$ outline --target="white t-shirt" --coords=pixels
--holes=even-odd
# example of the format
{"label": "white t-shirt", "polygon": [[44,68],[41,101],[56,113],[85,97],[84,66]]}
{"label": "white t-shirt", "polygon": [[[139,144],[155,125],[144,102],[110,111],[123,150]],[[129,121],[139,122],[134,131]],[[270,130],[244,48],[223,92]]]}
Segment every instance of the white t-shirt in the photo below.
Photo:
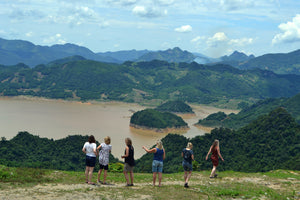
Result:
{"label": "white t-shirt", "polygon": [[109,163],[109,155],[112,148],[112,146],[110,145],[104,144],[106,143],[101,143],[101,149],[99,153],[99,163],[102,165],[108,165]]}
{"label": "white t-shirt", "polygon": [[86,142],[83,147],[83,149],[84,147],[86,151],[86,155],[92,157],[96,157],[95,152],[94,154],[94,149],[96,152],[96,143],[92,143]]}

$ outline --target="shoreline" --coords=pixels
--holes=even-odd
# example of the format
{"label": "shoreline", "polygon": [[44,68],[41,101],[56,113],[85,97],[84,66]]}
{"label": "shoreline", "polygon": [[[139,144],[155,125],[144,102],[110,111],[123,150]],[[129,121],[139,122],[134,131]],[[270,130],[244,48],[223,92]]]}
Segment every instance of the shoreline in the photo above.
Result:
{"label": "shoreline", "polygon": [[142,126],[130,123],[129,127],[134,129],[148,131],[159,133],[172,133],[187,132],[190,128],[188,126],[179,128],[153,128],[145,126]]}

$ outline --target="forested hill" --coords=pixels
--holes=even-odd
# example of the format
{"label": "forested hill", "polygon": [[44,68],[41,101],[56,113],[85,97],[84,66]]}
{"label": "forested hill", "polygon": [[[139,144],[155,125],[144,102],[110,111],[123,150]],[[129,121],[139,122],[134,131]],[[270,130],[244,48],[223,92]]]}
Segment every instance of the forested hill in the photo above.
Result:
{"label": "forested hill", "polygon": [[[198,163],[194,163],[194,166],[198,166],[200,170],[211,169],[212,165],[210,160],[204,161],[210,146],[215,139],[219,139],[221,152],[225,162],[220,161],[219,170],[229,170],[249,172],[259,172],[277,169],[289,169],[300,170],[300,149],[299,145],[300,137],[300,127],[286,110],[278,108],[266,115],[260,117],[248,125],[236,131],[223,128],[215,129],[209,134],[189,139],[183,136],[170,134],[162,139],[163,144],[166,151],[166,158],[164,162],[164,172],[176,172],[182,169],[181,163],[182,159],[181,155],[182,149],[186,147],[187,142],[192,142],[195,159]],[[136,170],[140,172],[151,172],[151,164],[153,155],[147,153],[137,161]]]}
{"label": "forested hill", "polygon": [[[57,140],[50,139],[32,135],[27,132],[19,132],[17,136],[16,136],[10,140],[6,140],[4,137],[0,142],[0,165],[23,167],[35,167],[47,169],[73,170],[77,171],[81,170],[85,168],[85,157],[82,151],[83,144],[88,140],[88,136],[75,135],[69,136],[65,138]],[[110,154],[110,162],[113,163],[119,161]]]}
{"label": "forested hill", "polygon": [[27,95],[51,98],[56,98],[82,100],[89,100],[93,99],[126,101],[127,102],[142,102],[153,99],[170,100],[180,100],[186,102],[192,102],[205,104],[220,101],[229,101],[232,99],[241,99],[247,101],[250,99],[261,99],[271,97],[287,97],[292,96],[300,92],[300,76],[294,75],[277,75],[270,71],[258,70],[244,71],[225,65],[220,65],[208,66],[195,63],[182,63],[178,64],[155,60],[150,62],[125,62],[123,65],[103,63],[89,60],[79,60],[63,62],[53,63],[49,65],[39,65],[34,68],[30,68],[24,65],[12,66],[0,66],[0,95],[5,96]]}
{"label": "forested hill", "polygon": [[300,125],[300,93],[290,98],[270,98],[263,100],[261,100],[250,106],[244,108],[237,114],[232,113],[227,115],[223,112],[214,113],[210,115],[204,119],[200,120],[197,124],[210,127],[220,127],[233,128],[235,129],[240,128],[246,125],[261,115],[266,114],[276,108],[281,107],[285,108],[296,120]]}

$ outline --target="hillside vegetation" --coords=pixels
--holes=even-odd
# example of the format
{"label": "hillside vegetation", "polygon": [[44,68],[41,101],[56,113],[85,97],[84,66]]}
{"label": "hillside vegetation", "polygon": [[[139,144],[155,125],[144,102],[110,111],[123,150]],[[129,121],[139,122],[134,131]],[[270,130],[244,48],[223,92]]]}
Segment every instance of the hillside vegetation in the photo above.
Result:
{"label": "hillside vegetation", "polygon": [[[287,169],[300,170],[300,150],[299,146],[300,136],[300,127],[286,110],[278,108],[266,115],[261,116],[246,126],[235,131],[230,129],[221,128],[212,130],[210,134],[206,134],[203,136],[198,136],[189,139],[180,135],[170,134],[162,139],[166,153],[166,158],[164,162],[164,171],[171,173],[183,170],[181,164],[182,160],[181,155],[182,150],[188,142],[192,142],[194,147],[193,149],[195,156],[194,168],[207,169],[211,169],[211,162],[204,159],[212,142],[216,139],[220,139],[220,144],[221,154],[226,161],[218,166],[218,170],[230,170],[248,172],[262,172],[277,169]],[[152,155],[146,154],[141,157],[137,162],[136,170],[140,172],[151,172]]]}
{"label": "hillside vegetation", "polygon": [[275,109],[279,107],[285,108],[296,120],[300,125],[300,93],[290,98],[278,98],[276,99],[272,98],[261,100],[254,104],[250,106],[248,106],[243,109],[237,114],[232,113],[227,115],[223,112],[214,113],[210,115],[204,119],[199,120],[196,125],[201,125],[211,127],[221,127],[238,129],[246,125],[261,115],[266,114]]}
{"label": "hillside vegetation", "polygon": [[290,97],[300,92],[300,76],[294,75],[278,75],[269,71],[257,70],[247,71],[239,70],[229,66],[223,65],[206,66],[195,63],[182,63],[178,64],[161,61],[141,62],[127,62],[122,65],[104,63],[88,60],[77,60],[66,62],[54,62],[48,65],[39,65],[34,68],[30,68],[22,64],[14,66],[0,66],[0,95],[7,96],[27,95],[34,96],[51,98],[72,99],[84,101],[89,100],[105,100],[109,101],[114,100],[130,102],[145,102],[153,100],[179,100],[185,102],[192,102],[204,104],[221,101],[229,102],[232,99],[238,99],[247,102],[259,99],[281,97]]}

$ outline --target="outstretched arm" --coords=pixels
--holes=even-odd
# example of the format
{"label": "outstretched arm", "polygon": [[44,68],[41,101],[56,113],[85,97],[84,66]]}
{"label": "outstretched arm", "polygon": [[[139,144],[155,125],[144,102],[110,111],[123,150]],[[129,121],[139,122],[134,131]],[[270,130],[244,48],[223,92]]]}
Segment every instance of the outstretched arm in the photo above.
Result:
{"label": "outstretched arm", "polygon": [[141,147],[148,153],[156,153],[156,148],[153,148],[149,150],[149,148],[148,150],[145,146]]}

